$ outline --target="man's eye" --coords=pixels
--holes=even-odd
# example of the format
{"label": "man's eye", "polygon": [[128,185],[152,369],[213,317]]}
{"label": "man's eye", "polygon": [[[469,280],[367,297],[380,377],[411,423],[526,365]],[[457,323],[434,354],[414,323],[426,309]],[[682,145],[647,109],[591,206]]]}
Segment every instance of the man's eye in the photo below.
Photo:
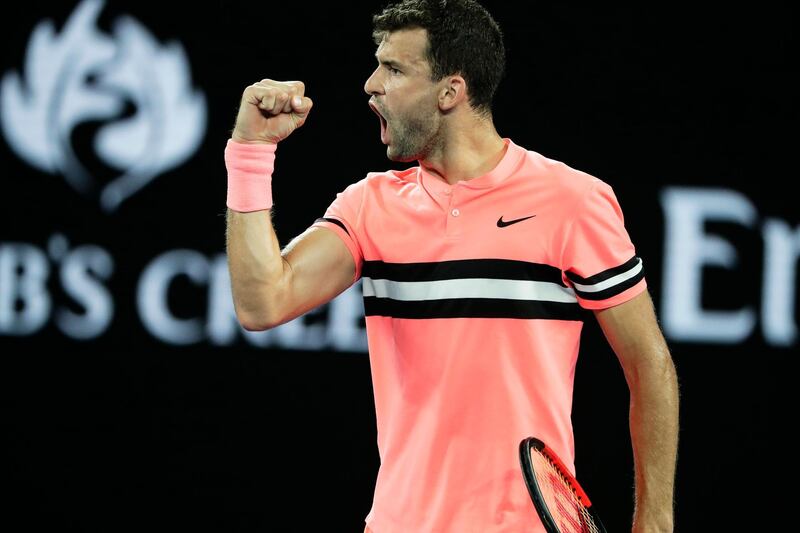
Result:
{"label": "man's eye", "polygon": [[389,71],[393,74],[399,74],[400,72],[397,68],[389,67]]}

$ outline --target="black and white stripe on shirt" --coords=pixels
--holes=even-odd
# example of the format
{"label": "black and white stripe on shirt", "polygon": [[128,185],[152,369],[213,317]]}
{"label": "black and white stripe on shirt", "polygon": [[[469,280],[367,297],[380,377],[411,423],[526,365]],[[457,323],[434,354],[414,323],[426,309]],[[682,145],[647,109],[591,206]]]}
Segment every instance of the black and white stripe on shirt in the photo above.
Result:
{"label": "black and white stripe on shirt", "polygon": [[596,301],[611,298],[635,285],[645,277],[641,258],[635,256],[623,264],[606,270],[586,278],[577,275],[569,271],[566,272],[566,276],[571,282],[576,294],[583,299]]}
{"label": "black and white stripe on shirt", "polygon": [[470,259],[423,263],[388,263],[381,261],[364,261],[362,272],[365,311],[367,316],[375,315],[402,318],[445,318],[466,317],[577,320],[582,320],[582,313],[573,290],[563,283],[560,270],[549,265],[502,259]]}

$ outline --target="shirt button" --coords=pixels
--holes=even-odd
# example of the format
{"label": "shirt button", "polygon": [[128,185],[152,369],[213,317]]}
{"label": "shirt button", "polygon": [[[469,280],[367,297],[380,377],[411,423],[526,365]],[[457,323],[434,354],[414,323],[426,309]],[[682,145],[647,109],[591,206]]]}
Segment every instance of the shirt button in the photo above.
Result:
{"label": "shirt button", "polygon": [[451,215],[455,217],[457,217],[461,214],[460,213],[459,209],[456,208],[451,211]]}
{"label": "shirt button", "polygon": [[451,189],[449,188],[447,188],[443,190],[443,194],[448,195],[452,194],[451,193]]}

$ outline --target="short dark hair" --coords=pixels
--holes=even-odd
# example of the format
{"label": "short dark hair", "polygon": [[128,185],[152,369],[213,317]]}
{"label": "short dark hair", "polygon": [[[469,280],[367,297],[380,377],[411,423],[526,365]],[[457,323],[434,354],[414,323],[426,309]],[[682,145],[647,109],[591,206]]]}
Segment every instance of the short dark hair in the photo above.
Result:
{"label": "short dark hair", "polygon": [[431,77],[435,82],[451,74],[460,74],[467,82],[470,105],[481,113],[490,113],[493,97],[505,71],[505,50],[502,33],[498,25],[485,8],[473,0],[402,0],[389,5],[373,17],[373,34],[376,44],[380,44],[386,33],[404,29],[421,28],[427,30],[428,42],[426,57],[431,67]]}

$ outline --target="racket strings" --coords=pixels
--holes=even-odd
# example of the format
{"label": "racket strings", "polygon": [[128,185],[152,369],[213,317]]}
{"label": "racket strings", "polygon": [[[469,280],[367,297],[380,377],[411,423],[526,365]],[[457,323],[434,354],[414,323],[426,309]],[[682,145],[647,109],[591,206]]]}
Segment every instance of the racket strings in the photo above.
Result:
{"label": "racket strings", "polygon": [[547,455],[535,449],[530,449],[534,472],[543,498],[556,524],[563,533],[600,533],[601,531],[595,523],[591,515],[586,509],[568,478],[561,473],[560,469],[556,467]]}

